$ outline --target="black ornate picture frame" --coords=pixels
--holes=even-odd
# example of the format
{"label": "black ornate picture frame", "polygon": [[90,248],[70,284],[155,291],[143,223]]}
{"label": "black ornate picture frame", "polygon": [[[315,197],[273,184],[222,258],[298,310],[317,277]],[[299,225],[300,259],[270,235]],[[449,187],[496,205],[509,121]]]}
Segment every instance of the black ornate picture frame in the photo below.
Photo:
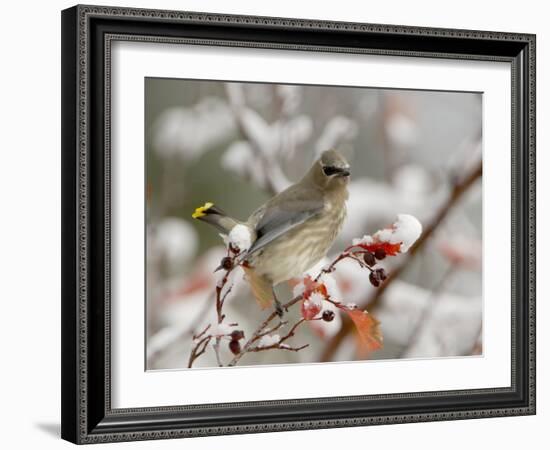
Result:
{"label": "black ornate picture frame", "polygon": [[[353,426],[535,414],[535,36],[529,34],[443,29],[337,22],[91,6],[76,6],[62,12],[62,438],[79,444],[90,443]],[[117,40],[226,46],[274,49],[441,58],[456,60],[504,61],[511,64],[512,196],[511,222],[512,226],[512,360],[511,387],[499,388],[252,402],[125,409],[113,409],[111,403],[110,314],[111,310],[110,157],[110,51],[112,42]]]}

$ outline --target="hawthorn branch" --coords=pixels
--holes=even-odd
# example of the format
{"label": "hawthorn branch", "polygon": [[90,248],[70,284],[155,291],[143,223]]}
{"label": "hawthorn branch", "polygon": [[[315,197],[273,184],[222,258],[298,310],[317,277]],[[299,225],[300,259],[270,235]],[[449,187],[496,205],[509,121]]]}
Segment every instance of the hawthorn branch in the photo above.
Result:
{"label": "hawthorn branch", "polygon": [[[188,368],[191,368],[196,359],[205,353],[207,347],[212,339],[216,339],[213,345],[218,366],[223,367],[220,352],[220,346],[223,335],[205,334],[210,329],[211,325],[209,325],[200,333],[194,337],[194,341],[198,341],[192,349],[188,362]],[[244,354],[250,351],[261,351],[259,350],[251,350],[252,346],[258,339],[275,331],[288,323],[283,321],[269,329],[267,327],[277,315],[276,311],[273,311],[256,330],[241,350],[230,362],[227,366],[234,366]],[[231,265],[226,271],[222,279],[216,287],[215,303],[218,325],[224,322],[225,316],[223,312],[223,308],[225,300],[232,288],[232,285],[224,291],[224,288],[227,284],[229,276],[232,271],[238,265]],[[291,300],[283,305],[286,310],[303,299],[303,294]],[[299,321],[291,330],[288,334],[279,340],[278,344],[284,343],[284,341],[292,337],[297,326],[303,321]],[[280,349],[298,351],[303,348],[295,348],[288,346],[279,347]],[[236,326],[239,324],[233,323],[229,326]]]}
{"label": "hawthorn branch", "polygon": [[[276,311],[273,311],[257,328],[252,335],[244,345],[239,353],[234,356],[232,360],[228,364],[228,366],[235,366],[244,355],[245,354],[250,351],[254,343],[264,335],[270,333],[266,333],[266,329],[271,322],[277,317],[279,317]],[[281,306],[286,310],[297,303],[303,299],[303,294],[297,296],[288,302]],[[275,327],[279,328],[283,325],[280,324]]]}
{"label": "hawthorn branch", "polygon": [[[392,281],[398,278],[405,271],[409,264],[426,244],[435,232],[464,194],[482,175],[482,161],[479,161],[475,168],[463,178],[455,181],[453,188],[447,200],[440,208],[422,234],[416,242],[407,253],[400,265],[395,268],[388,278],[370,297],[363,305],[363,309],[367,307],[371,310],[375,310],[378,306],[387,288],[391,285]],[[331,361],[338,348],[344,340],[353,329],[353,325],[351,321],[345,321],[338,333],[328,342],[320,357],[321,362]]]}
{"label": "hawthorn branch", "polygon": [[[263,347],[253,347],[254,343],[264,336],[269,334],[284,325],[283,321],[269,330],[265,330],[273,320],[278,316],[274,310],[260,325],[244,345],[239,353],[235,355],[227,366],[233,366],[237,364],[242,357],[246,353],[278,348],[288,350],[298,351],[308,346],[310,344],[295,348],[280,347],[282,343],[294,335],[296,328],[308,320],[304,318],[300,320],[291,328],[290,332],[276,343],[272,345]],[[328,267],[321,269],[313,281],[318,282],[323,274],[334,272],[338,263],[345,259],[349,258],[355,260],[362,268],[366,268],[373,272],[373,269],[363,262],[357,255],[367,253],[355,244],[348,247],[333,260]],[[286,310],[305,298],[302,293],[281,306]],[[327,296],[326,300],[341,308],[342,308],[342,303],[331,300]],[[310,320],[321,320],[321,317],[309,319]]]}

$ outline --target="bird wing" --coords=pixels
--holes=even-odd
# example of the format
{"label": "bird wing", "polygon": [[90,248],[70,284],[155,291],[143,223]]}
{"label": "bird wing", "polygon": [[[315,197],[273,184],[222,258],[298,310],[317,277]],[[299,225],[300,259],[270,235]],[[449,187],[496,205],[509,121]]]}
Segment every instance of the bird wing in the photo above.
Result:
{"label": "bird wing", "polygon": [[263,213],[255,228],[256,232],[257,238],[245,255],[243,255],[243,259],[258,251],[274,240],[321,212],[324,206],[322,194],[319,191],[311,189],[293,189],[294,186],[271,199],[263,208]]}

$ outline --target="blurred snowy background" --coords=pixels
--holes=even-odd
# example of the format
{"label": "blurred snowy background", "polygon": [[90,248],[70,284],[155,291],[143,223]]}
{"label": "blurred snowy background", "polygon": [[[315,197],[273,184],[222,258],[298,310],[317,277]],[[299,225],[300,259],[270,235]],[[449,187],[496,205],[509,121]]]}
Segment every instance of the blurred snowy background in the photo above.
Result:
{"label": "blurred snowy background", "polygon": [[[380,321],[385,348],[365,356],[352,333],[343,333],[347,318],[339,315],[331,323],[313,322],[301,328],[291,342],[311,345],[301,352],[267,351],[245,355],[240,365],[353,360],[480,355],[482,351],[482,275],[481,271],[482,207],[481,179],[477,179],[456,202],[450,203],[456,183],[481,161],[481,94],[360,88],[239,83],[148,78],[145,82],[145,108],[147,175],[146,207],[147,221],[147,349],[147,369],[186,368],[193,335],[214,319],[214,289],[217,277],[213,272],[225,254],[223,242],[214,229],[191,218],[194,208],[209,200],[236,218],[244,219],[270,196],[300,178],[320,152],[334,146],[347,156],[353,169],[346,225],[329,255],[338,253],[355,238],[371,233],[393,222],[398,213],[414,214],[426,229],[446,206],[451,206],[426,243],[410,259],[371,309],[368,302],[376,296],[366,273],[351,261],[342,263],[335,275],[344,300],[363,306]],[[241,272],[233,278],[234,287],[223,309],[229,320],[250,333],[266,315],[255,303]],[[193,367],[216,367],[214,351],[207,351]],[[382,263],[390,274],[403,255]],[[282,285],[278,290],[280,299],[290,299],[292,289]],[[222,356],[229,358],[228,348]]]}

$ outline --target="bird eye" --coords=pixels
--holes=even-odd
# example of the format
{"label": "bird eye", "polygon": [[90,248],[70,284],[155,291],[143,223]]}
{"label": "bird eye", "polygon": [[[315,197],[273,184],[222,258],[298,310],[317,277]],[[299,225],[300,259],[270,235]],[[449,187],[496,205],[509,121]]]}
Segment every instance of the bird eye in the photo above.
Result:
{"label": "bird eye", "polygon": [[333,166],[324,166],[323,169],[323,171],[326,176],[330,176],[338,173],[342,170],[341,169]]}

